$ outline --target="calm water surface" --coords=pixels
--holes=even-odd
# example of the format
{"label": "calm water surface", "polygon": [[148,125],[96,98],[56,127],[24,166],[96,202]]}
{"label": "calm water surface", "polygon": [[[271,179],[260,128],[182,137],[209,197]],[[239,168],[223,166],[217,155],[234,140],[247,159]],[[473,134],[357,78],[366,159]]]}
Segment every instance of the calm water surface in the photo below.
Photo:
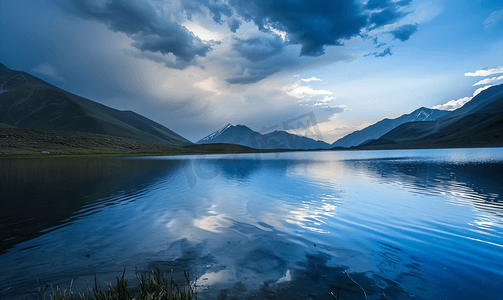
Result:
{"label": "calm water surface", "polygon": [[502,299],[503,292],[503,148],[483,149],[329,152],[172,157],[12,160],[0,160],[0,299],[10,299],[15,295],[33,292],[40,286],[36,280],[67,287],[74,278],[74,289],[85,289],[88,281],[93,285],[95,273],[100,281],[112,280],[126,268],[128,277],[134,282],[134,268],[143,271],[156,266],[179,277],[185,269],[198,281],[198,299],[233,299],[264,298],[273,299],[333,299],[328,292],[339,293],[342,299],[365,299],[362,287],[370,299]]}

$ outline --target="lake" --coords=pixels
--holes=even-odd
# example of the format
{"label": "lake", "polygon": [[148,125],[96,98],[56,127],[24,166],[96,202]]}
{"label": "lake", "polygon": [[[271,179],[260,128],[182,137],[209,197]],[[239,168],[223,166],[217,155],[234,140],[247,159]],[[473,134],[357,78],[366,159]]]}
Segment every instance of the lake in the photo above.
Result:
{"label": "lake", "polygon": [[0,251],[0,299],[10,299],[36,291],[42,282],[68,288],[73,278],[73,290],[81,290],[94,285],[95,274],[100,282],[113,280],[126,269],[126,275],[133,284],[135,271],[147,271],[156,266],[179,279],[185,269],[198,282],[198,299],[334,299],[329,292],[347,299],[501,299],[503,294],[503,148],[486,149],[399,150],[389,151],[334,151],[263,154],[162,157],[0,160],[0,222],[2,247]]}

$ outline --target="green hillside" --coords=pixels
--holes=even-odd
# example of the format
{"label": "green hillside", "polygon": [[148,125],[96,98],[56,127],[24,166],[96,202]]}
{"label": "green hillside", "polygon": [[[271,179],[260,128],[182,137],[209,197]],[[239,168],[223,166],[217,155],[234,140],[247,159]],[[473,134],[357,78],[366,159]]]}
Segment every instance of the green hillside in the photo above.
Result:
{"label": "green hillside", "polygon": [[148,142],[176,146],[183,146],[193,144],[178,134],[163,126],[131,111],[120,111],[67,92],[24,72],[13,71],[0,64],[0,122],[14,127],[49,130],[62,130],[103,134],[123,137]]}

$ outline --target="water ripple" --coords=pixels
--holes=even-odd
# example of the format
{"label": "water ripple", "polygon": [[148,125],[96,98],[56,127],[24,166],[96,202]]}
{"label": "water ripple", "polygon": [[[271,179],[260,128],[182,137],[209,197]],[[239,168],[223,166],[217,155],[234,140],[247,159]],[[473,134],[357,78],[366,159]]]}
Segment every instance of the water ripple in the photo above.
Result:
{"label": "water ripple", "polygon": [[[294,289],[298,286],[326,291],[342,284],[354,285],[345,272],[361,284],[377,300],[382,294],[409,297],[411,293],[429,299],[437,298],[454,299],[496,298],[503,292],[498,280],[503,277],[503,198],[503,150],[459,150],[289,153],[263,155],[258,163],[254,155],[231,157],[113,159],[87,161],[61,161],[61,165],[20,165],[24,172],[16,173],[9,164],[5,171],[11,178],[2,177],[15,187],[2,186],[2,196],[12,199],[24,195],[48,205],[21,217],[15,213],[20,209],[14,201],[3,202],[2,229],[10,246],[0,257],[0,292],[7,287],[20,288],[35,277],[54,280],[108,272],[135,264],[146,267],[156,263],[168,270],[182,266],[201,276],[206,276],[209,291],[222,283],[229,292],[240,282],[246,282],[248,289],[265,287],[265,282]],[[216,176],[200,177],[195,170],[199,166]],[[50,220],[42,226],[29,227],[41,222],[40,209]],[[20,230],[37,232],[23,238]],[[33,191],[27,191],[26,184],[33,184]]]}

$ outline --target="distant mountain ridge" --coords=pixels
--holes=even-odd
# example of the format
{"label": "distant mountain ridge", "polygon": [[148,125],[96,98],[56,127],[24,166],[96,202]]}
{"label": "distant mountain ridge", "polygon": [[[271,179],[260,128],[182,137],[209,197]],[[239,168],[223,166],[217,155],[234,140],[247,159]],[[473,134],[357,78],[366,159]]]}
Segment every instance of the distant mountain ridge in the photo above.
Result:
{"label": "distant mountain ridge", "polygon": [[264,134],[254,131],[246,126],[229,124],[198,141],[196,145],[173,131],[145,117],[131,111],[121,111],[78,96],[63,90],[27,73],[11,70],[0,63],[0,128],[28,128],[32,129],[73,131],[102,134],[173,146],[201,146],[205,144],[218,144],[224,148],[232,144],[259,149],[309,150],[316,149],[335,149],[341,147],[363,149],[419,148],[503,146],[503,85],[494,86],[484,90],[463,106],[451,112],[422,107],[412,112],[393,119],[384,119],[361,130],[351,133],[331,144],[283,131],[276,131]]}
{"label": "distant mountain ridge", "polygon": [[297,135],[282,131],[275,131],[270,133],[264,134],[254,131],[246,126],[240,125],[227,124],[227,125],[203,138],[195,143],[200,144],[223,143],[228,143],[241,145],[258,149],[290,149],[295,150],[328,149],[331,147],[328,143]]}
{"label": "distant mountain ridge", "polygon": [[334,142],[331,147],[344,147],[348,148],[353,146],[357,146],[363,143],[369,142],[371,140],[377,139],[388,132],[402,124],[409,122],[428,121],[435,120],[450,113],[449,111],[446,111],[422,107],[409,114],[405,114],[395,119],[389,119],[387,118],[380,121],[361,130],[355,131]]}
{"label": "distant mountain ridge", "polygon": [[120,111],[62,90],[36,77],[24,72],[11,70],[0,63],[0,122],[14,127],[49,130],[63,130],[103,134],[128,138],[154,143],[177,146],[192,145],[190,141],[162,125],[131,111]]}
{"label": "distant mountain ridge", "polygon": [[502,85],[494,86],[483,91],[463,106],[436,120],[424,122],[411,122],[402,124],[379,138],[362,145],[363,148],[390,147],[403,147],[407,148],[420,147],[463,147],[503,146],[503,83]]}

